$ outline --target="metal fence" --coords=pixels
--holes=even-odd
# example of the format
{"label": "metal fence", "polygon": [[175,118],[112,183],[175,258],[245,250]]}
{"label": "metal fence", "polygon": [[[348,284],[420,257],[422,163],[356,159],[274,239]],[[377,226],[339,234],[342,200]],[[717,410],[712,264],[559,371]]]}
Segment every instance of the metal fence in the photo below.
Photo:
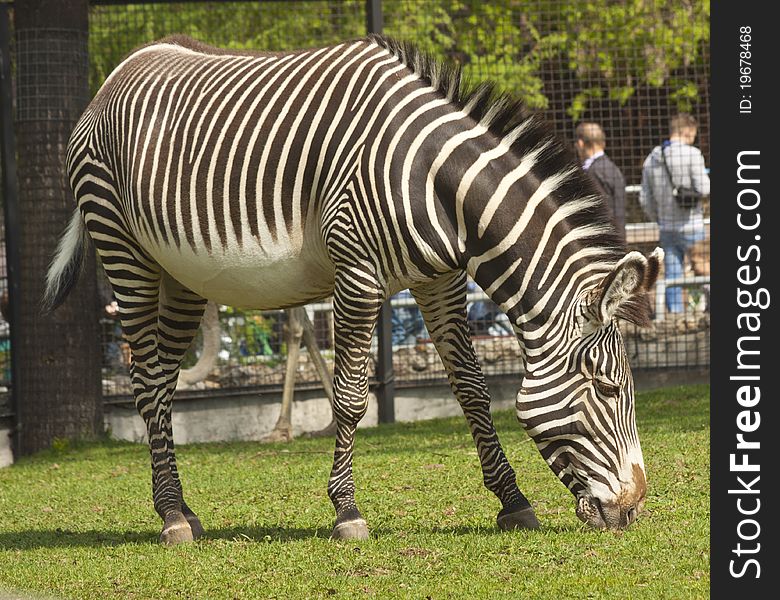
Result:
{"label": "metal fence", "polygon": [[[8,155],[13,150],[7,130],[13,121],[13,95],[11,86],[3,85],[0,91],[0,153],[2,160],[0,167],[0,174],[2,181],[0,188],[0,206],[2,210],[0,220],[0,427],[14,415],[11,390],[12,376],[11,344],[12,334],[10,325],[11,317],[10,313],[11,281],[9,277],[9,265],[16,261],[11,260],[14,250],[18,248],[18,241],[13,234],[7,236],[6,223],[10,208],[13,217],[13,209],[5,200],[9,186],[16,187],[15,174],[8,174]],[[7,8],[0,5],[0,37],[7,41],[0,58],[0,80],[11,79],[11,55],[12,41],[11,26]]]}
{"label": "metal fence", "polygon": [[[598,123],[605,137],[606,153],[623,176],[618,193],[618,212],[625,212],[625,236],[629,247],[647,252],[660,244],[667,248],[666,266],[653,297],[654,321],[650,328],[623,327],[633,369],[702,369],[709,365],[709,196],[695,210],[684,212],[686,222],[672,222],[660,204],[659,187],[664,185],[660,164],[647,157],[670,136],[670,120],[679,113],[691,114],[697,124],[695,145],[709,165],[709,4],[705,1],[652,0],[628,3],[584,0],[402,0],[379,2],[361,0],[294,0],[250,2],[139,2],[95,1],[90,11],[89,61],[92,92],[132,48],[172,33],[183,33],[219,47],[276,51],[322,45],[364,35],[369,28],[409,40],[441,60],[457,61],[470,81],[494,80],[500,88],[520,97],[551,123],[558,135],[575,149],[584,123]],[[282,385],[285,359],[284,311],[252,312],[220,306],[219,313],[222,332],[218,365],[200,388],[220,390]],[[394,298],[393,369],[398,383],[441,382],[445,375],[412,301],[404,293]],[[477,350],[487,376],[516,376],[521,368],[517,346],[500,311],[475,287],[471,293],[470,316]],[[102,317],[104,344],[104,395],[128,395],[127,350],[109,310]],[[326,361],[332,359],[332,317],[328,301],[308,308]],[[298,380],[315,384],[318,374],[302,352]],[[690,156],[674,155],[674,143],[670,146],[673,175],[693,170],[695,165],[680,163]],[[110,291],[103,282],[101,304],[110,305]],[[199,351],[197,340],[186,361],[192,365]],[[0,327],[0,378],[4,377],[2,335]],[[587,167],[586,150],[579,155]]]}

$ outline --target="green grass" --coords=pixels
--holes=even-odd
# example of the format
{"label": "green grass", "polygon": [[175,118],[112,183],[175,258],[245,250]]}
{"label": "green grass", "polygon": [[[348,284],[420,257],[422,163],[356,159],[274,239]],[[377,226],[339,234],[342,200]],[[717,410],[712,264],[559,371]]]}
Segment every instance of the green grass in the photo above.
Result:
{"label": "green grass", "polygon": [[573,498],[554,476],[509,411],[496,414],[496,425],[522,489],[532,502],[543,527],[539,531],[502,533],[494,526],[499,501],[483,488],[477,456],[463,419],[448,419],[359,430],[355,466],[358,502],[372,532],[369,541],[336,543],[328,539],[333,516],[326,489],[332,450],[332,440],[299,440],[285,446],[238,443],[182,446],[177,451],[187,500],[200,516],[208,535],[196,543],[167,549],[156,544],[161,523],[151,507],[148,453],[143,446],[112,442],[62,448],[38,454],[0,471],[0,588],[66,598],[354,598],[555,598],[676,599],[709,598],[709,387],[687,386],[642,393],[637,398],[638,423],[649,481],[648,503],[638,522],[624,532],[592,531],[575,518]]}

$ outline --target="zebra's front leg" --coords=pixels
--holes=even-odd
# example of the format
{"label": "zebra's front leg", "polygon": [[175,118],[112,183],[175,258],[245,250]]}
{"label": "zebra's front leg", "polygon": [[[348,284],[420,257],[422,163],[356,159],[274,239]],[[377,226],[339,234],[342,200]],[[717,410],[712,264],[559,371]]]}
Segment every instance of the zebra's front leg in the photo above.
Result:
{"label": "zebra's front leg", "polygon": [[366,412],[368,397],[368,382],[367,369],[372,337],[383,296],[372,277],[361,273],[337,274],[333,301],[335,325],[334,403],[333,410],[336,426],[336,440],[333,465],[328,485],[328,493],[336,512],[336,518],[331,537],[335,539],[366,539],[368,535],[367,525],[357,507],[352,469],[354,441],[357,425]]}
{"label": "zebra's front leg", "polygon": [[466,310],[467,277],[465,273],[459,271],[443,276],[430,284],[412,290],[432,339],[445,367],[451,387],[463,411],[476,446],[482,468],[484,485],[498,497],[503,507],[497,517],[497,524],[502,529],[534,529],[540,526],[529,502],[517,486],[515,473],[508,461],[499,441],[490,412],[490,398],[486,382],[471,341]]}

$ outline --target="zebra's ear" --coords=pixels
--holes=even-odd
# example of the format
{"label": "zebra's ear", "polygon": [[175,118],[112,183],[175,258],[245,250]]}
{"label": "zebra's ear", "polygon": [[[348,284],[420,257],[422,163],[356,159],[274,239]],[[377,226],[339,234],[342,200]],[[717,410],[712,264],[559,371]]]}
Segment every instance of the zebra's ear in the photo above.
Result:
{"label": "zebra's ear", "polygon": [[662,248],[657,248],[647,257],[636,251],[630,252],[616,264],[612,271],[603,278],[590,297],[589,312],[602,325],[606,325],[615,317],[622,318],[640,326],[648,326],[650,319],[650,305],[646,294],[656,282],[664,254]]}

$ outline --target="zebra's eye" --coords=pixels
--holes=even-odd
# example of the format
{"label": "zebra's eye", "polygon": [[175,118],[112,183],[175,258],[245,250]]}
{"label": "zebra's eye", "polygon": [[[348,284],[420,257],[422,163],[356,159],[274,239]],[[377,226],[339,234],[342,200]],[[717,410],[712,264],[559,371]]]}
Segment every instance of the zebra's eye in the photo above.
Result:
{"label": "zebra's eye", "polygon": [[620,390],[619,386],[608,383],[602,381],[597,379],[593,381],[596,389],[601,395],[609,397],[615,397],[619,395]]}

